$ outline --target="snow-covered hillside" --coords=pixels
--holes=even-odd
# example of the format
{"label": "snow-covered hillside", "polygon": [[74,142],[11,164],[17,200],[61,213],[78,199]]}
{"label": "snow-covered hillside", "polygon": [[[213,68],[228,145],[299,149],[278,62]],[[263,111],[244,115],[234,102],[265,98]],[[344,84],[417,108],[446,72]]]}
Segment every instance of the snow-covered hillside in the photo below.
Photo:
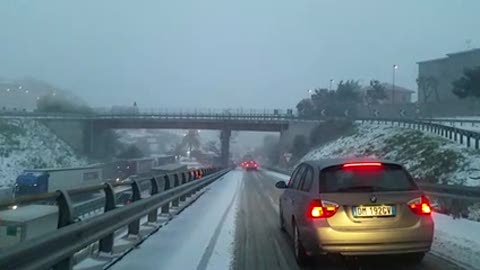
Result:
{"label": "snow-covered hillside", "polygon": [[433,134],[405,128],[370,124],[357,124],[356,131],[352,135],[346,136],[313,150],[306,155],[302,160],[342,157],[367,156],[382,158],[399,162],[405,165],[413,175],[423,178],[428,181],[449,184],[459,184],[471,186],[480,186],[480,151],[465,147]]}
{"label": "snow-covered hillside", "polygon": [[32,120],[0,120],[0,186],[13,184],[16,178],[22,170],[36,168],[54,168],[80,166],[87,164],[86,160],[78,157],[74,152],[71,147],[54,135],[50,130],[40,123]]}

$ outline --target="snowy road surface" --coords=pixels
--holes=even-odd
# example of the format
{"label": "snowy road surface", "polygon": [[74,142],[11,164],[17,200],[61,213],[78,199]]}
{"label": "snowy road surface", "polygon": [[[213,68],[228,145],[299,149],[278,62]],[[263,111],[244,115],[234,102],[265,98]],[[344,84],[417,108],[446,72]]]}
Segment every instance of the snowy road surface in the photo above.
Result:
{"label": "snowy road surface", "polygon": [[232,244],[234,235],[234,223],[237,195],[241,187],[242,171],[233,171],[211,184],[206,192],[195,202],[153,235],[145,240],[138,248],[127,255],[111,268],[116,270],[131,269],[146,270],[169,269],[180,270],[196,269],[201,270],[228,269],[232,258],[233,248]]}
{"label": "snowy road surface", "polygon": [[426,270],[449,269],[463,269],[439,257],[431,254],[427,255],[421,265],[415,268],[404,265],[398,258],[386,257],[376,257],[357,262],[347,261],[340,259],[333,260],[319,259],[314,260],[311,265],[305,268],[299,268],[294,259],[291,242],[287,234],[281,232],[278,225],[278,198],[281,192],[274,187],[275,182],[283,176],[272,172],[257,171],[245,172],[237,170],[229,173],[221,180],[215,182],[210,186],[208,191],[193,204],[124,258],[114,265],[112,269],[137,269],[141,270],[156,269],[231,269],[247,270],[264,269],[385,269],[393,270],[398,269],[422,269]]}

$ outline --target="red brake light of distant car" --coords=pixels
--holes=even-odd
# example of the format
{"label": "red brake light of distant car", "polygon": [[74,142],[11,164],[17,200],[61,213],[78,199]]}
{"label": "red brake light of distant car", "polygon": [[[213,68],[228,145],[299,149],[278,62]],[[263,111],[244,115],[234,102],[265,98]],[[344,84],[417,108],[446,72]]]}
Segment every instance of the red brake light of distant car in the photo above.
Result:
{"label": "red brake light of distant car", "polygon": [[363,167],[381,167],[382,165],[382,163],[378,162],[357,162],[355,163],[347,163],[343,164],[343,168]]}
{"label": "red brake light of distant car", "polygon": [[414,213],[422,215],[430,215],[432,211],[430,203],[428,199],[425,195],[423,195],[420,197],[412,200],[407,203],[409,207]]}
{"label": "red brake light of distant car", "polygon": [[336,214],[336,213],[338,209],[339,205],[333,202],[326,201],[322,200],[313,200],[311,204],[308,211],[308,216],[311,218],[327,218],[331,217]]}

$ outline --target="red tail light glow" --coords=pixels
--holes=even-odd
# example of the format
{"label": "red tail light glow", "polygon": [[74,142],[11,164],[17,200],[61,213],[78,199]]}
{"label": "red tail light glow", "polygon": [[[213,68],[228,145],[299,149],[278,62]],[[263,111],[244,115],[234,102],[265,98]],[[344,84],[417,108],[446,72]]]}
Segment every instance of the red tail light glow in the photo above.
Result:
{"label": "red tail light glow", "polygon": [[359,162],[357,163],[349,163],[343,164],[343,168],[361,167],[381,167],[382,165],[382,163],[378,162]]}
{"label": "red tail light glow", "polygon": [[339,205],[333,202],[326,201],[320,200],[313,200],[309,208],[308,215],[311,218],[327,218],[331,217],[336,214],[336,213],[338,209]]}
{"label": "red tail light glow", "polygon": [[415,213],[421,215],[430,215],[432,211],[430,203],[428,199],[425,195],[423,195],[420,197],[412,200],[407,203],[410,209]]}

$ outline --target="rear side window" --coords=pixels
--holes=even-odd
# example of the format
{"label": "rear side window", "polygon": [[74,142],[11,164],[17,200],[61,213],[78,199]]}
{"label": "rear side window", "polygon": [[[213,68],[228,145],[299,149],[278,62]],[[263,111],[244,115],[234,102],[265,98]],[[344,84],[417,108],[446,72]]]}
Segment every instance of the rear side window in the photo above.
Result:
{"label": "rear side window", "polygon": [[309,166],[308,165],[306,173],[304,177],[304,179],[301,190],[308,192],[310,190],[313,180],[313,169]]}
{"label": "rear side window", "polygon": [[288,187],[291,188],[293,187],[294,180],[297,175],[299,172],[300,168],[298,167],[296,168],[292,174],[292,175],[288,183]]}
{"label": "rear side window", "polygon": [[363,167],[343,168],[341,165],[324,169],[320,174],[320,192],[325,193],[350,192],[402,191],[417,190],[418,188],[411,177],[401,166],[390,164],[382,164],[382,166],[376,167]]}
{"label": "rear side window", "polygon": [[295,189],[299,189],[302,178],[305,172],[305,166],[301,165],[301,166],[298,171],[298,172],[295,176],[294,180],[293,181],[293,188]]}

